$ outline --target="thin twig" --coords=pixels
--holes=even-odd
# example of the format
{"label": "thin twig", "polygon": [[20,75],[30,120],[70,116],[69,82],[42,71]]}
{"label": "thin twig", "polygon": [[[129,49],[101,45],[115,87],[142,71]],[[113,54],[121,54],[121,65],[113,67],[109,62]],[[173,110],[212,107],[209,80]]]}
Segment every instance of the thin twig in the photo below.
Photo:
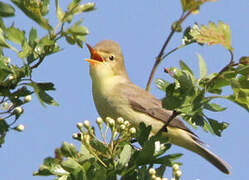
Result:
{"label": "thin twig", "polygon": [[39,61],[35,64],[32,66],[31,65],[31,69],[37,68],[43,61],[45,57],[46,56],[41,56],[43,57],[40,57]]}
{"label": "thin twig", "polygon": [[[173,27],[172,29],[166,40],[163,45],[157,57],[156,56],[156,60],[154,64],[148,80],[146,87],[146,91],[149,91],[150,90],[150,86],[155,73],[158,66],[161,62],[166,56],[163,58],[164,55],[163,55],[166,48],[169,42],[176,31]],[[189,10],[186,14],[182,14],[178,21],[176,21],[180,24],[189,16],[194,9]],[[174,49],[174,51],[173,52],[177,50],[178,49]],[[170,50],[170,54],[172,53]]]}
{"label": "thin twig", "polygon": [[238,65],[238,63],[234,63],[234,56],[232,51],[230,50],[229,49],[230,57],[231,55],[230,60],[230,61],[225,67],[220,70],[220,71],[216,76],[209,80],[208,85],[207,83],[207,87],[213,83],[211,82],[213,82],[221,76],[223,72],[224,72],[229,69],[229,68],[233,66]]}

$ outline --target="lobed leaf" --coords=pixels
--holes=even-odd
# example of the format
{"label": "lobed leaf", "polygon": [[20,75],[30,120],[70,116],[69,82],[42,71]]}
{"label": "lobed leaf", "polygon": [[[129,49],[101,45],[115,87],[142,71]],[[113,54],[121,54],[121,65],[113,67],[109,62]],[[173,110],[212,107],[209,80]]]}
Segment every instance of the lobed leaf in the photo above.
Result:
{"label": "lobed leaf", "polygon": [[207,44],[208,45],[212,45],[219,44],[223,46],[227,49],[231,51],[233,50],[231,44],[231,36],[230,27],[226,24],[225,24],[221,21],[219,21],[217,26],[215,23],[211,22],[209,22],[208,26],[205,26],[203,25],[199,27],[198,25],[194,25],[190,32],[190,35],[199,43]]}
{"label": "lobed leaf", "polygon": [[42,89],[43,87],[38,84],[34,82],[27,84],[28,85],[33,87],[35,92],[37,96],[40,101],[40,102],[44,107],[45,105],[46,104],[57,106],[59,105],[51,96],[46,93],[44,89]]}

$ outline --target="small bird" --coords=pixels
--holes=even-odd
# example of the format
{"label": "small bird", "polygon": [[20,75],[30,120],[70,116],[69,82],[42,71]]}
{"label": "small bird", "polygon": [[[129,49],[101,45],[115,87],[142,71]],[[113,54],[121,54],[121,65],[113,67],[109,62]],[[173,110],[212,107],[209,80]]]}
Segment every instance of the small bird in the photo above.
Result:
{"label": "small bird", "polygon": [[[99,114],[102,118],[111,117],[115,119],[119,117],[122,117],[130,122],[133,126],[138,127],[141,122],[143,122],[147,125],[151,125],[152,129],[152,134],[156,134],[168,121],[173,112],[163,108],[160,100],[156,99],[153,95],[132,83],[128,77],[124,63],[124,59],[119,44],[111,40],[104,40],[96,44],[94,48],[87,44],[89,50],[91,55],[91,59],[84,59],[90,63],[90,74],[92,81],[92,90],[94,102],[97,110]],[[206,148],[204,143],[200,140],[198,136],[188,129],[180,119],[176,118],[169,122],[166,130],[163,132],[163,136],[168,137],[171,143],[180,146],[198,154],[207,160],[224,173],[229,174],[229,170],[230,166],[224,161],[212,152]]]}

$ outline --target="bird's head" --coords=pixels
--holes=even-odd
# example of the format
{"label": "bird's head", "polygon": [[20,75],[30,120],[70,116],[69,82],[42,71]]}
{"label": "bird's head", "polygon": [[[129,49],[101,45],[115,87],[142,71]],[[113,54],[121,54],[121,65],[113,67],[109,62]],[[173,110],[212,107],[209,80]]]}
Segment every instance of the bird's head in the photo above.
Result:
{"label": "bird's head", "polygon": [[97,44],[93,47],[91,47],[88,43],[87,46],[91,55],[90,59],[84,59],[90,63],[90,72],[91,76],[95,78],[99,78],[103,79],[114,76],[120,76],[127,77],[127,76],[124,64],[124,60],[119,44],[111,40],[103,40]]}

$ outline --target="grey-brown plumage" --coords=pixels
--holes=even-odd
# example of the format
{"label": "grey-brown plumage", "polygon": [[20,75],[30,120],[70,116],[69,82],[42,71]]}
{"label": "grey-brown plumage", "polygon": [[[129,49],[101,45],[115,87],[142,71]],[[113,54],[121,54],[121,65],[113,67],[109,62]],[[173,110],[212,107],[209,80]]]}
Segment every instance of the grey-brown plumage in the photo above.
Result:
{"label": "grey-brown plumage", "polygon": [[[105,118],[105,117],[109,116],[113,118],[122,117],[137,127],[141,121],[148,125],[152,125],[152,134],[157,133],[169,119],[172,113],[173,112],[162,108],[161,102],[148,92],[137,86],[130,81],[126,72],[122,53],[118,44],[113,41],[105,40],[97,44],[93,50],[88,44],[88,47],[91,53],[91,59],[87,59],[90,63],[90,73],[93,83],[92,81],[93,96],[96,107],[101,117]],[[168,124],[167,131],[162,134],[169,139],[172,143],[192,151],[198,154],[207,160],[223,172],[229,175],[229,165],[212,152],[208,150],[198,136],[185,126],[185,124],[180,119],[176,118]]]}

